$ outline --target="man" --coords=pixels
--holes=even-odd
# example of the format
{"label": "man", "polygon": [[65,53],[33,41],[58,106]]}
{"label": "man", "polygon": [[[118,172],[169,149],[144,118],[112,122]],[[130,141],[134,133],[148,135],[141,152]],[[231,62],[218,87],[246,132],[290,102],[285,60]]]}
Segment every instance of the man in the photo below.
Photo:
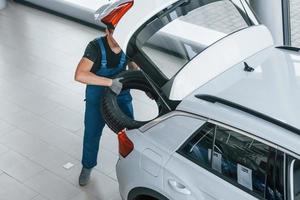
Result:
{"label": "man", "polygon": [[112,77],[125,70],[127,65],[131,69],[138,69],[137,65],[133,62],[128,62],[127,58],[113,37],[114,28],[109,26],[106,30],[106,36],[98,38],[89,43],[82,58],[77,67],[75,74],[75,80],[82,83],[87,84],[86,91],[86,103],[84,125],[85,124],[82,163],[82,169],[79,178],[79,185],[84,186],[88,183],[92,169],[97,165],[97,158],[100,139],[105,123],[101,115],[100,106],[101,99],[104,94],[105,87],[108,87],[117,95],[118,103],[123,112],[133,119],[132,98],[128,90],[121,92],[122,88],[122,84],[119,79],[112,79]]}

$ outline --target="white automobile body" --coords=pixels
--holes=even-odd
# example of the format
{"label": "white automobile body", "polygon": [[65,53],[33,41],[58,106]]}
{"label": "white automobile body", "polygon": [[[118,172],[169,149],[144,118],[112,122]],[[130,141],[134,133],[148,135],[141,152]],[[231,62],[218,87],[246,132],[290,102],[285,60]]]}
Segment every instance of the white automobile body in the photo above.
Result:
{"label": "white automobile body", "polygon": [[134,150],[126,158],[120,157],[117,167],[117,174],[123,199],[126,199],[134,188],[145,188],[155,191],[170,200],[233,199],[259,199],[258,197],[251,195],[184,157],[177,152],[180,148],[204,123],[209,122],[230,129],[268,145],[295,158],[300,160],[300,135],[277,124],[268,121],[245,111],[219,103],[213,103],[197,98],[198,94],[215,96],[251,109],[300,130],[300,104],[300,53],[292,51],[270,47],[244,60],[255,69],[254,72],[244,72],[244,62],[238,63],[224,73],[193,92],[182,101],[175,111],[153,121],[137,130],[127,131],[127,135],[134,145]]}
{"label": "white automobile body", "polygon": [[[121,195],[124,200],[135,200],[136,195],[148,195],[160,200],[195,200],[260,199],[249,191],[250,187],[244,189],[199,165],[178,153],[179,149],[192,137],[199,128],[208,123],[225,128],[264,144],[285,154],[286,158],[300,159],[300,72],[300,60],[299,49],[275,47],[270,33],[266,27],[258,24],[253,13],[244,1],[232,1],[241,9],[245,9],[253,24],[249,26],[227,34],[180,21],[163,26],[159,31],[159,35],[177,38],[182,41],[204,47],[200,52],[186,63],[163,84],[161,89],[169,99],[181,102],[173,112],[152,121],[139,129],[128,131],[124,144],[130,144],[133,148],[124,156],[120,156],[117,166],[117,175]],[[145,28],[149,20],[156,16],[162,11],[170,11],[172,16],[172,6],[177,3],[185,3],[184,1],[168,0],[157,0],[151,1],[135,0],[133,6],[122,18],[117,25],[114,36],[124,51],[129,52],[132,40],[140,41],[136,33],[140,31],[141,27]],[[293,187],[284,192],[291,194],[288,200],[298,200],[293,197]],[[290,172],[287,185],[294,184],[293,176]],[[293,163],[289,168],[292,172]]]}

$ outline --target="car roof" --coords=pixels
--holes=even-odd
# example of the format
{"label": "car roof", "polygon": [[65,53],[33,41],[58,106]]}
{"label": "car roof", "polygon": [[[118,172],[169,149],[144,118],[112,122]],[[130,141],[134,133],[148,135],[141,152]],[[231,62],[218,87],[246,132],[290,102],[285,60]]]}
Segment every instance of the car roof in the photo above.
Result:
{"label": "car roof", "polygon": [[[294,128],[294,130],[300,130],[300,53],[271,47],[262,51],[238,64],[196,90],[183,101],[178,108],[204,116],[208,115],[216,119],[222,115],[220,114],[212,115],[207,108],[199,108],[204,105],[211,106],[211,102],[202,102],[205,100],[197,99],[194,95],[210,95],[214,97],[220,98],[241,106],[255,112],[260,113],[280,123]],[[230,112],[237,112],[241,115],[247,116],[244,121],[240,121],[240,125],[234,124],[242,129],[249,126],[247,120],[253,117],[261,122],[247,128],[249,132],[258,131],[261,137],[277,143],[281,144],[287,148],[292,148],[295,152],[300,153],[300,149],[299,145],[300,139],[300,135],[295,134],[288,130],[271,123],[267,120],[258,119],[261,116],[253,116],[253,113],[245,115],[245,111],[240,110],[221,103],[218,103],[213,105],[221,108],[227,110],[227,115],[230,115]],[[271,134],[267,136],[264,131],[261,134],[261,128],[266,125],[278,128],[272,130],[273,133],[279,130],[280,134],[275,137]],[[246,66],[254,69],[253,72],[244,71]],[[239,121],[239,118],[233,118],[232,121]],[[229,124],[235,123],[227,120]]]}
{"label": "car roof", "polygon": [[208,47],[193,59],[183,68],[178,72],[174,78],[170,92],[169,97],[172,100],[182,100],[189,94],[196,89],[204,85],[216,77],[230,69],[238,63],[251,56],[256,54],[262,50],[274,45],[272,36],[269,30],[264,25],[260,25],[256,26],[251,26],[235,32],[221,39]]}

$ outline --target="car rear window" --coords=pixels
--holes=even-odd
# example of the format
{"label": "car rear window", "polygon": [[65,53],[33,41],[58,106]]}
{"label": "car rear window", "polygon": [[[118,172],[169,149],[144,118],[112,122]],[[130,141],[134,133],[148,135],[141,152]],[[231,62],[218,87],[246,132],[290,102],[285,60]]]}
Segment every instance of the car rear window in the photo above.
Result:
{"label": "car rear window", "polygon": [[165,13],[145,26],[138,36],[138,48],[152,64],[158,68],[168,79],[172,78],[179,70],[205,49],[217,41],[238,30],[248,27],[251,23],[240,7],[228,0],[215,0],[201,1],[195,0],[178,7],[175,9]]}

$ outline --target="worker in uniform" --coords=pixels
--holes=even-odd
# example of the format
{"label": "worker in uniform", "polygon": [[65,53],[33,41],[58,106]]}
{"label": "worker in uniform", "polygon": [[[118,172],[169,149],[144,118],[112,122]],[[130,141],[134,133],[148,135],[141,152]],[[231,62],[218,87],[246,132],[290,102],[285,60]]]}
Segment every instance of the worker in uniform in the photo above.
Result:
{"label": "worker in uniform", "polygon": [[125,70],[127,65],[131,69],[138,69],[138,66],[134,62],[130,61],[113,38],[114,27],[107,27],[105,36],[97,38],[89,43],[82,58],[77,67],[75,74],[75,80],[82,83],[87,84],[86,90],[85,103],[84,132],[83,148],[82,165],[82,169],[79,178],[79,185],[84,186],[89,182],[91,171],[97,164],[97,158],[100,140],[103,129],[105,125],[105,121],[102,117],[100,107],[100,102],[103,97],[105,88],[108,87],[117,95],[117,101],[122,111],[129,117],[133,118],[132,98],[130,94],[129,90],[122,91],[122,84],[118,78],[113,79],[116,75]]}

